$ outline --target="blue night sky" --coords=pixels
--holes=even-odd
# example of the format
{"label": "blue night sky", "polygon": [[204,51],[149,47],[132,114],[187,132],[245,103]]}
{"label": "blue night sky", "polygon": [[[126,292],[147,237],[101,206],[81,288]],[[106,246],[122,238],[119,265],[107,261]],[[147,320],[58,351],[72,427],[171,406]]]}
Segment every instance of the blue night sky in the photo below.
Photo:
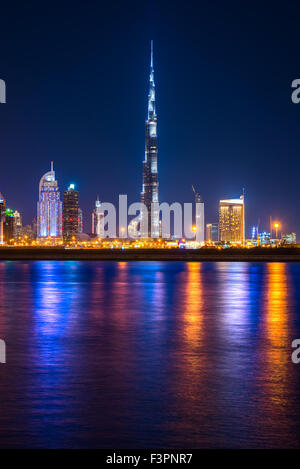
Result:
{"label": "blue night sky", "polygon": [[156,1],[150,2],[98,2],[12,2],[1,5],[1,54],[0,77],[7,83],[7,104],[0,106],[0,136],[1,152],[0,187],[9,207],[21,211],[26,224],[36,215],[39,179],[49,169],[52,158],[61,193],[71,181],[75,183],[80,192],[80,204],[84,213],[85,232],[91,232],[91,213],[97,193],[102,201],[116,202],[119,194],[128,194],[129,202],[139,201],[142,181],[142,162],[144,158],[144,124],[146,116],[150,52],[150,40],[154,39],[154,58],[158,120],[160,202],[188,202],[193,200],[192,183],[204,197],[206,222],[217,222],[218,199],[239,196],[246,187],[246,224],[250,227],[260,217],[263,229],[268,229],[270,215],[283,223],[283,230],[300,233],[298,211],[300,158],[300,106],[291,102],[291,81],[300,77],[299,3],[290,1],[279,5],[273,2],[229,2]]}

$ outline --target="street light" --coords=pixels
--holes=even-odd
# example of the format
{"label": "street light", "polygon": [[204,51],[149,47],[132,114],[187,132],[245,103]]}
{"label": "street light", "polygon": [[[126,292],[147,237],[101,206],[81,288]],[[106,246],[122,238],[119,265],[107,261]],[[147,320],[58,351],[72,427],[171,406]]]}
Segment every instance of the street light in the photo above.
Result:
{"label": "street light", "polygon": [[280,226],[278,222],[275,222],[274,225],[274,227],[276,231],[276,245],[277,247],[278,234],[278,230]]}
{"label": "street light", "polygon": [[195,238],[193,239],[196,239],[196,234],[197,228],[194,224],[192,227],[192,230],[195,234]]}
{"label": "street light", "polygon": [[278,236],[279,223],[275,222],[277,223],[274,223],[274,227],[276,231],[276,238],[277,240]]}

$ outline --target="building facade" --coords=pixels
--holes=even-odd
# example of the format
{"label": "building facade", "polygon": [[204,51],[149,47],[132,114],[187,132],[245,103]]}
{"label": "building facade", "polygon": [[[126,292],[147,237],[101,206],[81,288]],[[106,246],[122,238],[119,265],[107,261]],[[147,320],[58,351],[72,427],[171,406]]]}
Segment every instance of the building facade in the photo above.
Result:
{"label": "building facade", "polygon": [[99,201],[99,197],[97,197],[97,199],[95,203],[95,207],[92,213],[92,233],[98,237],[98,238],[102,237],[103,226],[101,230],[101,227],[102,221],[104,217],[104,213],[101,206],[101,202]]}
{"label": "building facade", "polygon": [[206,240],[209,241],[214,242],[218,242],[219,240],[219,227],[218,223],[209,223],[207,224],[206,225]]}
{"label": "building facade", "polygon": [[243,245],[245,240],[245,223],[244,194],[238,199],[232,199],[220,200],[219,207],[219,240],[223,242],[235,244],[239,244]]}
{"label": "building facade", "polygon": [[14,212],[14,230],[13,235],[14,239],[18,239],[21,236],[22,232],[22,218],[20,213],[16,210]]}
{"label": "building facade", "polygon": [[192,187],[195,197],[195,224],[196,228],[195,239],[198,242],[203,243],[205,238],[205,232],[204,211],[204,202],[202,197],[199,192],[198,193],[195,189],[193,185]]}
{"label": "building facade", "polygon": [[35,218],[32,223],[28,225],[22,226],[22,228],[21,235],[25,242],[26,241],[31,242],[36,240],[37,234],[37,224]]}
{"label": "building facade", "polygon": [[4,240],[4,226],[5,212],[6,202],[4,198],[0,192],[0,245],[3,244]]}
{"label": "building facade", "polygon": [[81,208],[78,208],[78,220],[79,218],[78,227],[78,233],[81,234],[83,233],[83,213]]}
{"label": "building facade", "polygon": [[258,238],[258,230],[257,226],[253,226],[251,230],[251,239],[253,240],[257,240]]}
{"label": "building facade", "polygon": [[157,129],[157,118],[155,104],[155,88],[154,77],[153,54],[153,40],[151,42],[150,82],[148,100],[148,110],[147,119],[145,125],[145,159],[143,163],[143,180],[141,198],[141,202],[146,206],[146,211],[142,212],[142,220],[141,231],[144,237],[152,238],[156,238],[160,236],[159,212],[158,205],[159,200],[158,197],[158,168]]}
{"label": "building facade", "polygon": [[290,233],[282,233],[281,238],[281,240],[282,244],[289,245],[297,244],[296,243],[296,233],[292,232]]}
{"label": "building facade", "polygon": [[271,244],[271,233],[265,232],[260,232],[262,233],[258,233],[258,238],[257,236],[258,241],[258,245],[263,246],[267,246]]}
{"label": "building facade", "polygon": [[79,228],[79,193],[75,188],[74,184],[70,184],[69,188],[63,193],[63,237],[64,243],[70,243],[77,240],[78,236]]}
{"label": "building facade", "polygon": [[14,211],[8,208],[5,211],[4,221],[3,228],[3,239],[5,244],[12,244],[12,243],[14,239]]}
{"label": "building facade", "polygon": [[53,169],[53,162],[51,162],[51,167],[50,171],[44,174],[39,183],[39,200],[37,206],[37,235],[39,239],[50,237],[53,238],[62,238],[62,204],[60,200],[60,194],[58,184],[55,178],[55,172]]}

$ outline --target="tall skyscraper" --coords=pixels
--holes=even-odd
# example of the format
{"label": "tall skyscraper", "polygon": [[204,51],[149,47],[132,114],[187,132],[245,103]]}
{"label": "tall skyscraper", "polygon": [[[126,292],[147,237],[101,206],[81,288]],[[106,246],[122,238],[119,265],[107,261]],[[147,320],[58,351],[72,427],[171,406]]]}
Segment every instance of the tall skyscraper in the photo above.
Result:
{"label": "tall skyscraper", "polygon": [[208,241],[217,242],[219,239],[219,228],[218,223],[208,223],[210,224],[206,224],[206,240]]}
{"label": "tall skyscraper", "polygon": [[257,226],[253,226],[251,230],[251,239],[252,241],[256,241],[258,237],[258,231]]}
{"label": "tall skyscraper", "polygon": [[195,223],[196,229],[195,238],[197,242],[199,242],[203,243],[204,241],[204,204],[202,196],[195,189],[193,185],[192,184],[192,188],[195,196]]}
{"label": "tall skyscraper", "polygon": [[74,184],[70,184],[69,188],[63,192],[63,239],[65,243],[69,243],[77,240],[78,235],[79,223],[79,193],[75,188]]}
{"label": "tall skyscraper", "polygon": [[0,192],[0,245],[3,244],[4,240],[4,225],[5,211],[6,203],[4,198]]}
{"label": "tall skyscraper", "polygon": [[101,237],[101,220],[103,219],[104,215],[103,211],[101,207],[101,202],[99,201],[99,197],[97,197],[97,199],[95,203],[95,207],[92,213],[92,233],[96,235],[98,236],[96,237]]}
{"label": "tall skyscraper", "polygon": [[[148,213],[142,213],[142,232],[145,237],[160,237],[158,201],[158,175],[157,156],[158,152],[157,147],[157,118],[155,106],[155,88],[154,77],[153,54],[153,41],[151,41],[150,82],[148,100],[148,110],[147,119],[145,125],[145,159],[143,163],[143,181],[141,197],[142,203],[146,206]],[[145,222],[147,226],[145,230]],[[155,205],[151,206],[153,202]]]}
{"label": "tall skyscraper", "polygon": [[30,242],[36,240],[37,234],[37,224],[35,219],[33,219],[32,223],[28,225],[24,226],[22,226],[21,235],[24,239]]}
{"label": "tall skyscraper", "polygon": [[244,194],[238,199],[234,199],[220,200],[219,207],[219,237],[220,241],[226,242],[230,242],[234,244],[244,244],[245,236],[245,219]]}
{"label": "tall skyscraper", "polygon": [[53,162],[51,162],[51,167],[50,171],[44,174],[39,183],[39,200],[37,206],[37,235],[40,239],[48,237],[61,238],[62,234],[62,204],[60,200],[60,195],[58,183],[55,179],[55,172],[53,169]]}
{"label": "tall skyscraper", "polygon": [[14,238],[14,213],[12,209],[6,208],[5,213],[3,229],[3,235],[4,243],[9,244],[11,243]]}
{"label": "tall skyscraper", "polygon": [[78,208],[78,233],[81,234],[83,233],[83,213],[81,208]]}
{"label": "tall skyscraper", "polygon": [[16,239],[21,236],[22,228],[22,218],[20,214],[16,209],[14,212],[14,230],[13,235],[14,239]]}

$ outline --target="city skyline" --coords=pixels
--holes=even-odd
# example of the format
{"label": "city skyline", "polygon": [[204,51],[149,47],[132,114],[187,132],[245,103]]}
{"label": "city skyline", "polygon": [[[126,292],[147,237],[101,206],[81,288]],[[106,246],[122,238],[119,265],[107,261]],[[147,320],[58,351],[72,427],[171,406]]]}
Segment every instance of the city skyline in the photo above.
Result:
{"label": "city skyline", "polygon": [[[100,202],[98,195],[93,209],[90,213],[91,217],[91,228],[83,229],[83,218],[82,211],[79,205],[79,192],[72,182],[63,192],[63,196],[61,201],[59,185],[52,160],[50,170],[41,177],[39,184],[39,199],[37,205],[37,217],[32,220],[32,234],[34,234],[36,223],[36,238],[41,241],[48,238],[69,244],[79,239],[85,241],[92,235],[98,238],[155,238],[176,239],[185,238],[199,242],[217,242],[242,245],[251,241],[256,245],[281,239],[287,244],[297,244],[295,230],[287,230],[278,220],[269,220],[269,234],[258,218],[258,225],[246,226],[245,219],[245,189],[239,198],[219,199],[219,207],[218,222],[206,221],[204,214],[204,203],[202,195],[192,186],[194,197],[194,203],[183,204],[176,202],[170,204],[163,202],[157,204],[157,216],[162,229],[152,236],[140,230],[139,226],[140,214],[136,219],[128,205],[127,195],[119,194],[119,203],[118,207],[106,201]],[[0,222],[0,244],[7,243],[17,237],[23,238],[30,225],[22,226],[22,213],[15,209],[8,208],[5,199],[0,192],[0,209],[1,213]],[[104,213],[107,209],[107,205],[113,208],[114,218],[112,234],[104,229],[104,225],[110,221],[110,215],[107,219]],[[8,224],[10,220],[9,234],[5,233],[4,224]],[[172,210],[174,215],[174,227],[169,214]],[[182,229],[180,225],[184,228],[181,236],[175,233]],[[126,220],[126,226],[119,223],[121,219]],[[135,202],[130,206],[143,205]],[[190,209],[190,221],[187,226],[186,222],[189,218]],[[125,196],[125,207],[122,200]],[[167,218],[169,226],[165,226]],[[178,215],[181,221],[177,219]]]}

